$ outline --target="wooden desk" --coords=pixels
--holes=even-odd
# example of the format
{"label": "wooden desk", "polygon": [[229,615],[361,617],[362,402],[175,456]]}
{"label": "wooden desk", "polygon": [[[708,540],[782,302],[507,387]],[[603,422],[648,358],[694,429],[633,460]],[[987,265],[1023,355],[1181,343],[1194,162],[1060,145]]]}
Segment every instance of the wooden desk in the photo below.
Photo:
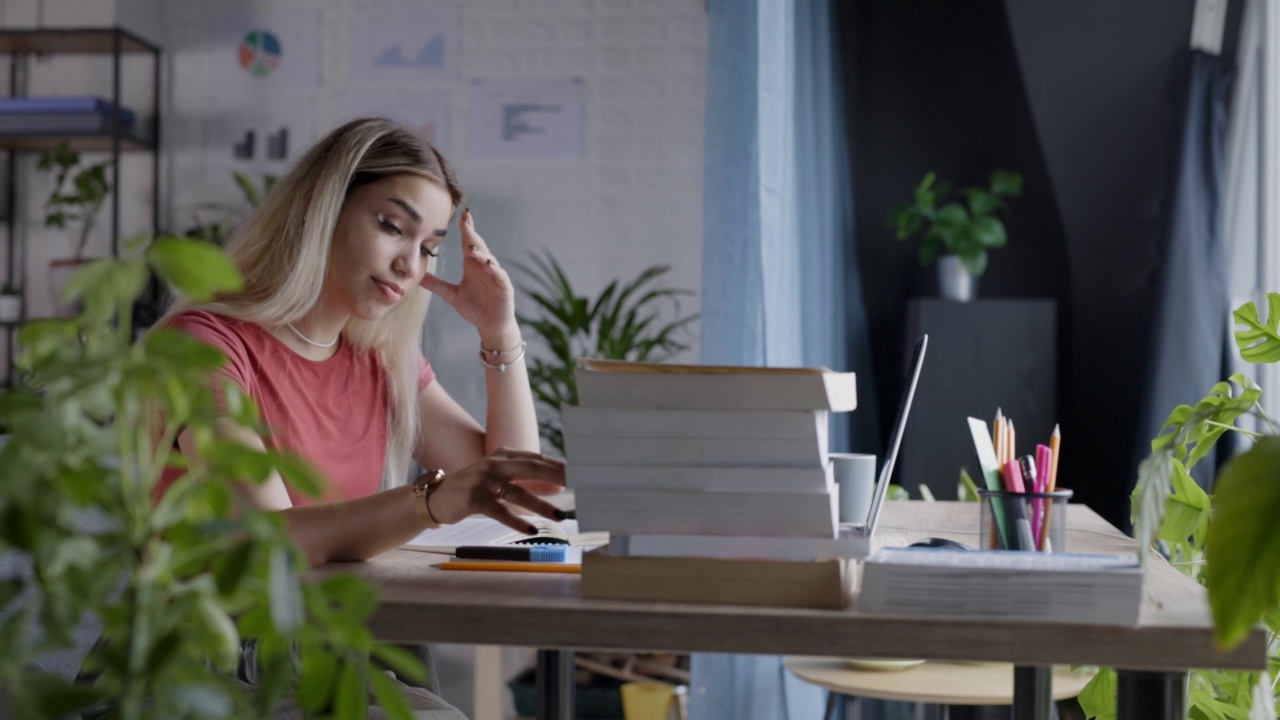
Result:
{"label": "wooden desk", "polygon": [[[1130,703],[1148,719],[1163,698],[1170,717],[1180,713],[1181,676],[1190,668],[1261,669],[1265,666],[1265,634],[1260,626],[1233,652],[1218,655],[1212,644],[1212,626],[1204,589],[1158,558],[1153,559],[1138,628],[1047,624],[1016,620],[926,620],[859,613],[855,597],[843,611],[589,600],[579,598],[577,575],[441,571],[430,567],[443,556],[395,550],[365,563],[327,565],[317,570],[323,575],[349,571],[372,582],[380,591],[380,606],[370,621],[374,633],[381,639],[404,642],[445,642],[522,645],[544,648],[627,648],[670,651],[1006,661],[1027,668],[1064,664],[1095,664],[1120,668],[1120,718],[1125,718]],[[978,506],[959,502],[887,502],[877,532],[876,545],[901,546],[925,536],[944,536],[977,546]],[[1068,548],[1075,552],[1131,553],[1133,541],[1083,505],[1069,507]],[[1048,702],[1047,672],[1037,677],[1015,673],[1019,685],[1042,683],[1033,693]],[[565,669],[565,659],[548,651],[539,660]],[[572,695],[565,678],[556,678],[557,686],[548,692]]]}

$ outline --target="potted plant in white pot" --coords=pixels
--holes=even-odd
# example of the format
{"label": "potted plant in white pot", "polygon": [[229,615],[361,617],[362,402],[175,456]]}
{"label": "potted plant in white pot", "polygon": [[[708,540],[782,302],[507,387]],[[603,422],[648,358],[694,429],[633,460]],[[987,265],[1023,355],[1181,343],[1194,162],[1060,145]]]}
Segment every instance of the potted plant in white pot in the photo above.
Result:
{"label": "potted plant in white pot", "polygon": [[0,324],[13,324],[20,321],[22,312],[22,293],[12,282],[6,282],[0,288]]}
{"label": "potted plant in white pot", "polygon": [[964,197],[963,201],[949,198],[952,188],[950,183],[938,182],[936,172],[929,172],[914,190],[914,203],[898,205],[890,214],[889,223],[900,241],[920,234],[919,261],[926,266],[937,258],[939,292],[943,298],[960,301],[971,301],[976,294],[977,279],[985,272],[988,261],[987,249],[1003,247],[1007,244],[1007,232],[996,211],[1009,211],[1004,198],[1021,196],[1022,175],[998,169],[992,174],[989,188],[974,187],[962,188],[957,192]]}
{"label": "potted plant in white pot", "polygon": [[62,289],[73,274],[91,259],[84,257],[88,241],[98,214],[111,190],[106,174],[110,161],[82,165],[80,154],[64,142],[42,154],[36,167],[55,172],[55,183],[45,204],[45,226],[58,229],[75,228],[72,238],[72,256],[50,260],[49,266],[49,283],[56,315],[65,318],[75,311],[62,299]]}

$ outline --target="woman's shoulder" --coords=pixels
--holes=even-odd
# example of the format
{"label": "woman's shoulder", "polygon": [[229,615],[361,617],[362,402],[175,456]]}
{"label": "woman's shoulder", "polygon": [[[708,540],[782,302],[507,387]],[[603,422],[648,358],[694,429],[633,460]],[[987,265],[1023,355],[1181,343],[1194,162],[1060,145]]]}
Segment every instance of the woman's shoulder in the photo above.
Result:
{"label": "woman's shoulder", "polygon": [[261,337],[266,331],[254,323],[201,309],[190,309],[177,314],[168,320],[166,327],[185,331],[200,340],[228,350],[235,349],[239,350],[259,346],[262,341]]}

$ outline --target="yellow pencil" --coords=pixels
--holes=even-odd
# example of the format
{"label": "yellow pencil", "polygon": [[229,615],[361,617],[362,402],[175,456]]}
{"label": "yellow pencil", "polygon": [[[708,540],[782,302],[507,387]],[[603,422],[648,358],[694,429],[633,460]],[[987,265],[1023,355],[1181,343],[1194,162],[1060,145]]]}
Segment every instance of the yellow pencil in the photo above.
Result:
{"label": "yellow pencil", "polygon": [[486,561],[447,561],[435,566],[444,570],[502,571],[515,572],[556,573],[581,574],[581,564],[556,563]]}
{"label": "yellow pencil", "polygon": [[1049,446],[1051,451],[1051,457],[1047,489],[1051,492],[1056,489],[1056,484],[1061,442],[1061,435],[1059,425],[1056,423],[1050,438]]}
{"label": "yellow pencil", "polygon": [[1008,431],[1007,454],[1006,462],[1007,462],[1017,459],[1016,446],[1016,430],[1014,422],[1010,418],[1008,421]]}
{"label": "yellow pencil", "polygon": [[[1056,482],[1058,461],[1060,453],[1061,438],[1060,427],[1056,423],[1049,442],[1051,454],[1048,473],[1049,477],[1046,484],[1046,492],[1052,492],[1056,490]],[[1049,534],[1053,508],[1053,501],[1048,501],[1041,528],[1041,534],[1039,547],[1043,551],[1050,551]]]}
{"label": "yellow pencil", "polygon": [[1003,468],[1004,462],[1004,446],[1005,440],[1003,412],[999,409],[993,423],[993,442],[995,447],[997,463]]}

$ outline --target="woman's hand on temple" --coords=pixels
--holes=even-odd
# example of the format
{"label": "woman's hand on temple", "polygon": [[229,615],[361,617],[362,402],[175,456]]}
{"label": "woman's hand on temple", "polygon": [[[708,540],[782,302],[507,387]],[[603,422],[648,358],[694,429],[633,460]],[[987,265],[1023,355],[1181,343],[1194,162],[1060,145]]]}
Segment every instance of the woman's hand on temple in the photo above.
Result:
{"label": "woman's hand on temple", "polygon": [[[460,215],[459,224],[464,259],[462,280],[457,284],[452,284],[431,273],[425,273],[420,285],[444,300],[454,308],[464,320],[476,327],[482,339],[492,343],[519,342],[519,331],[515,318],[514,289],[509,276],[492,254],[483,239],[475,230],[473,218],[468,208]],[[507,349],[505,344],[500,347],[488,346],[492,349]]]}
{"label": "woman's hand on temple", "polygon": [[529,532],[529,525],[507,504],[519,506],[539,515],[558,520],[563,519],[564,513],[540,497],[523,484],[542,485],[548,488],[563,488],[565,484],[565,467],[562,461],[538,453],[506,449],[501,449],[462,469],[449,473],[428,498],[428,507],[432,517],[442,524],[455,523],[472,514],[485,514],[520,532]]}

